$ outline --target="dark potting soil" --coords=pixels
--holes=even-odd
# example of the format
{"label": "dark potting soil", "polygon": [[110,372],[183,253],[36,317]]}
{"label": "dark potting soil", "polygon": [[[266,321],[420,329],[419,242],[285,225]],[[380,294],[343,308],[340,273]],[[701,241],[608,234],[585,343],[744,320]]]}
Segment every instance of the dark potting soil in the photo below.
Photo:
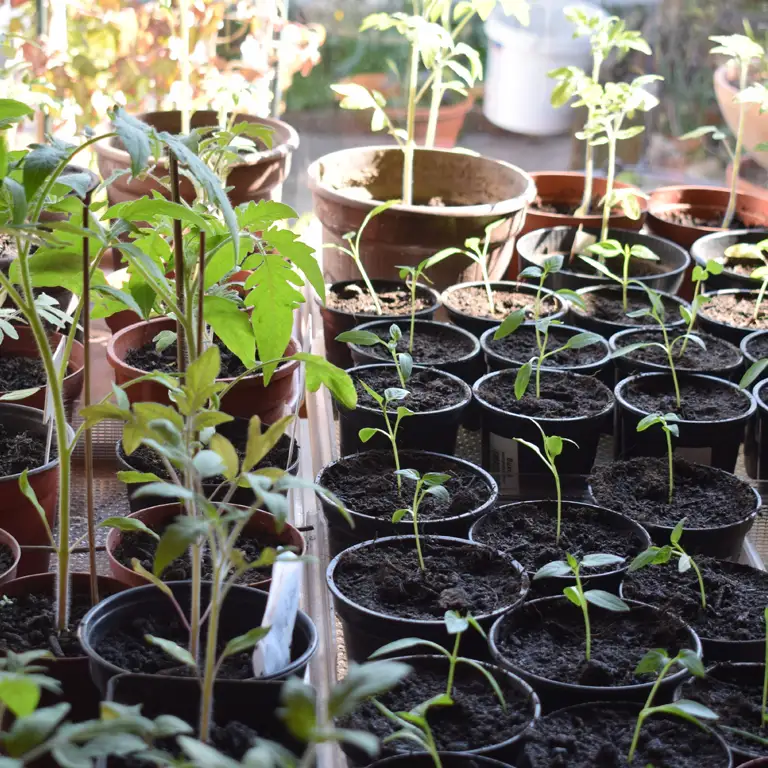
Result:
{"label": "dark potting soil", "polygon": [[750,342],[747,346],[747,351],[752,358],[759,360],[768,357],[768,333],[765,333],[758,336],[750,341]]}
{"label": "dark potting soil", "polygon": [[[342,287],[336,286],[327,292],[326,303],[327,308],[353,315],[370,315],[374,317],[379,317],[372,299],[362,281]],[[411,311],[411,300],[410,291],[403,288],[376,292],[384,316],[392,316],[409,315]],[[431,293],[417,289],[416,302],[416,311],[422,311],[434,305],[434,299]]]}
{"label": "dark potting soil", "polygon": [[[560,543],[556,543],[556,512],[554,504],[549,508],[543,508],[535,503],[526,503],[493,513],[485,519],[481,529],[474,534],[475,539],[507,554],[519,562],[531,573],[550,562],[565,559],[565,553],[569,553],[580,559],[587,553],[602,553],[620,556],[630,559],[644,549],[643,541],[630,532],[614,529],[594,510],[565,502],[563,506]],[[581,577],[615,570],[617,565],[585,569]]]}
{"label": "dark potting soil", "polygon": [[[25,469],[32,469],[42,466],[45,462],[45,453],[46,441],[44,436],[30,433],[25,431],[12,433],[7,430],[4,425],[0,423],[0,478],[20,473]],[[50,457],[55,459],[56,453],[54,440],[51,447]]]}
{"label": "dark potting soil", "polygon": [[[638,709],[620,706],[598,705],[553,713],[537,721],[529,732],[525,752],[530,761],[530,768],[627,768],[630,764],[627,759],[637,718]],[[661,768],[726,768],[729,759],[717,738],[678,717],[654,715],[646,720],[640,733],[638,747],[631,766]]]}
{"label": "dark potting soil", "polygon": [[[520,327],[513,333],[500,340],[488,339],[488,346],[492,351],[505,358],[522,364],[534,357],[538,357],[539,351],[537,344],[536,331],[533,326],[526,325]],[[607,347],[604,343],[599,343],[577,349],[567,349],[546,358],[545,365],[553,367],[573,367],[593,364],[607,357],[609,353]],[[570,337],[576,334],[554,327],[550,327],[547,340],[546,352],[549,352],[564,346]]]}
{"label": "dark potting soil", "polygon": [[20,356],[0,356],[0,392],[7,392],[29,388],[45,386],[46,382],[46,376],[42,360],[35,358]]}
{"label": "dark potting soil", "polygon": [[618,510],[641,523],[648,523],[673,528],[682,518],[686,518],[685,528],[695,529],[727,525],[747,518],[755,511],[756,497],[751,487],[735,475],[674,457],[674,491],[672,504],[668,504],[668,464],[666,458],[639,457],[598,467],[590,479],[592,495],[601,506]]}
{"label": "dark potting soil", "polygon": [[[583,313],[596,319],[628,327],[642,325],[648,325],[651,321],[648,317],[636,318],[628,317],[627,313],[649,308],[649,303],[646,296],[632,291],[628,292],[627,309],[624,309],[621,291],[608,288],[603,290],[580,294],[585,304],[585,310],[577,309],[576,314]],[[679,303],[666,297],[662,297],[666,320],[672,321],[679,318]]]}
{"label": "dark potting soil", "polygon": [[[533,706],[529,699],[502,674],[495,675],[503,693],[507,709],[503,710],[498,699],[485,678],[478,672],[467,665],[459,663],[456,668],[455,684],[451,694],[454,704],[450,706],[429,708],[427,718],[439,751],[459,752],[486,747],[501,743],[515,736],[532,718]],[[376,699],[393,712],[410,711],[432,697],[445,692],[447,681],[447,664],[435,668],[413,660],[414,671],[393,690]],[[381,740],[398,729],[369,700],[338,724],[344,727],[373,734]],[[382,756],[413,751],[410,741],[398,740],[383,746]]]}
{"label": "dark potting soil", "polygon": [[4,574],[13,566],[14,558],[13,551],[7,545],[0,543],[0,577]]}
{"label": "dark potting soil", "polygon": [[[511,290],[497,289],[491,290],[494,303],[494,312],[490,311],[487,293],[483,286],[470,286],[451,292],[446,303],[451,309],[474,317],[495,319],[501,321],[514,311],[520,309],[526,309],[526,320],[534,320],[534,312],[535,294]],[[545,295],[541,301],[540,317],[551,315],[559,310],[559,303],[549,295]]]}
{"label": "dark potting soil", "polygon": [[564,418],[595,415],[605,410],[613,401],[613,395],[607,387],[596,379],[589,377],[582,377],[575,381],[570,373],[542,370],[540,398],[535,398],[535,371],[532,375],[526,394],[518,401],[515,396],[514,387],[517,370],[509,370],[488,379],[480,386],[479,393],[485,401],[506,412],[542,418]]}
{"label": "dark potting soil", "polygon": [[[322,486],[336,495],[349,510],[374,517],[390,519],[394,510],[412,505],[416,482],[403,476],[399,491],[393,458],[391,452],[376,452],[366,451],[340,460],[325,470],[321,482]],[[452,463],[447,459],[440,463],[426,454],[400,452],[401,466],[417,470],[421,474],[428,472],[441,472],[452,476],[444,485],[450,496],[448,502],[428,493],[419,507],[419,520],[433,520],[457,516],[473,511],[487,502],[491,495],[491,490],[483,478],[462,465]]]}
{"label": "dark potting soil", "polygon": [[[689,340],[681,357],[679,353],[683,347],[683,342],[678,342],[674,348],[674,361],[676,370],[694,372],[706,370],[712,371],[723,370],[738,364],[741,356],[737,348],[725,341],[709,334],[697,333],[698,337],[705,343],[707,349],[702,349],[696,342]],[[634,351],[627,355],[627,359],[669,367],[668,359],[665,351],[656,347],[649,347]],[[631,333],[621,341],[621,346],[647,341],[663,343],[662,332],[650,329]],[[669,333],[670,341],[683,333],[682,329],[679,334],[673,331]]]}
{"label": "dark potting soil", "polygon": [[[471,339],[453,329],[449,326],[421,326],[417,325],[415,329],[413,349],[409,351],[409,329],[407,323],[401,326],[403,336],[397,346],[397,351],[410,353],[416,365],[430,365],[458,360],[471,354],[475,347]],[[388,362],[392,361],[389,350],[379,344],[364,348],[367,353]],[[374,333],[384,340],[389,341],[389,326],[373,329]]]}
{"label": "dark potting soil", "polygon": [[[163,373],[177,373],[177,345],[175,341],[161,352],[157,351],[155,342],[151,341],[139,348],[127,350],[125,357],[125,364],[146,372],[159,371]],[[221,340],[215,339],[220,351],[221,363],[219,378],[233,378],[243,374],[246,370],[239,358],[226,347]]]}
{"label": "dark potting soil", "polygon": [[696,556],[695,561],[701,572],[708,606],[703,610],[697,577],[693,569],[679,574],[676,561],[663,566],[651,566],[627,575],[623,583],[624,597],[654,605],[670,615],[678,616],[689,624],[703,639],[736,641],[759,640],[765,636],[764,615],[768,592],[768,573],[744,565]]}
{"label": "dark potting soil", "polygon": [[678,406],[671,376],[657,375],[633,380],[623,388],[623,397],[631,405],[646,413],[675,413],[684,421],[715,421],[736,418],[747,412],[750,406],[749,399],[744,392],[724,382],[713,380],[679,380],[680,398],[680,406]]}
{"label": "dark potting soil", "polygon": [[410,538],[373,544],[362,549],[344,552],[335,570],[335,582],[341,592],[356,603],[369,609],[397,617],[421,620],[441,621],[446,611],[470,612],[476,617],[494,612],[515,602],[521,590],[521,578],[506,557],[478,545],[442,542],[430,537],[421,536],[421,543],[425,566],[425,572],[420,571],[414,540]]}
{"label": "dark potting soil", "polygon": [[[662,211],[655,213],[659,218],[681,226],[692,227],[705,227],[718,229],[722,228],[724,211],[716,216],[710,216],[706,217],[694,215],[685,210],[671,210],[669,211]],[[738,215],[735,215],[729,229],[749,229],[754,228],[747,225],[742,221]]]}
{"label": "dark potting soil", "polygon": [[[390,403],[389,410],[394,413],[402,405],[416,413],[447,409],[465,401],[465,393],[459,382],[449,378],[434,369],[415,370],[405,385],[409,395],[403,399]],[[379,406],[360,384],[360,379],[382,396],[387,388],[403,388],[393,365],[386,368],[372,368],[354,371],[352,375],[358,395],[358,405],[380,411]]]}
{"label": "dark potting soil", "polygon": [[700,311],[701,315],[714,321],[741,328],[748,328],[753,330],[768,329],[768,302],[764,302],[761,307],[756,320],[754,317],[755,303],[757,295],[719,294],[710,297],[710,301],[703,306]]}
{"label": "dark potting soil", "polygon": [[504,619],[497,636],[497,645],[504,658],[517,667],[546,679],[585,686],[616,687],[638,684],[654,679],[634,674],[638,663],[650,648],[665,648],[674,656],[683,648],[690,648],[691,640],[678,619],[641,606],[635,606],[628,612],[617,613],[591,607],[592,649],[590,661],[586,661],[584,620],[581,609],[566,599],[559,597],[526,603]]}

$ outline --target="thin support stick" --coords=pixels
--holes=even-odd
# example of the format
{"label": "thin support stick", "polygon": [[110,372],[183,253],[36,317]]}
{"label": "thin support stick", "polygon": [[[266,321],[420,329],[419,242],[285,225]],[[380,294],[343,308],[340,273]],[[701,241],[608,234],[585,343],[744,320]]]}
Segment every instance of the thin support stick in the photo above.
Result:
{"label": "thin support stick", "polygon": [[[174,263],[177,304],[182,314],[185,310],[184,261],[183,246],[182,223],[180,219],[174,219],[173,226],[174,252]],[[177,340],[177,365],[179,373],[184,373],[186,369],[186,362],[184,328],[178,317],[176,322]],[[172,197],[174,203],[180,204],[180,186],[177,157],[171,152],[169,165]]]}
{"label": "thin support stick", "polygon": [[198,305],[197,328],[197,356],[201,355],[204,350],[203,342],[204,338],[204,309],[205,283],[204,279],[205,275],[205,262],[206,236],[205,232],[201,230],[200,235],[199,255],[198,278]]}

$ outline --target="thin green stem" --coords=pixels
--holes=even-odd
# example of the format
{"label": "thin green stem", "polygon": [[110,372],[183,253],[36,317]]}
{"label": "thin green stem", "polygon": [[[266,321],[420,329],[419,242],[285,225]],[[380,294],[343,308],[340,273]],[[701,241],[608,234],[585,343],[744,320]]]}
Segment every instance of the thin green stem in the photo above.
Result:
{"label": "thin green stem", "polygon": [[220,612],[220,591],[221,587],[220,578],[220,563],[217,563],[211,586],[210,609],[206,642],[204,669],[202,680],[200,719],[198,737],[204,743],[209,740],[212,719],[217,647]]}
{"label": "thin green stem", "polygon": [[703,281],[696,281],[694,292],[691,304],[691,315],[681,347],[678,357],[682,359],[688,344],[689,336],[692,332],[696,321],[697,313],[697,298],[701,290],[702,284]]}
{"label": "thin green stem", "polygon": [[461,637],[461,633],[457,632],[455,638],[453,650],[449,662],[449,670],[446,689],[446,694],[452,698],[452,692],[454,683],[455,671],[457,663]]}
{"label": "thin green stem", "polygon": [[707,606],[706,593],[702,575],[700,570],[694,559],[690,557],[690,562],[693,569],[697,577],[698,585],[699,585],[702,609],[706,610]]}
{"label": "thin green stem", "polygon": [[579,573],[579,568],[577,567],[573,570],[576,583],[576,589],[580,597],[580,606],[582,611],[585,627],[585,658],[588,663],[591,658],[591,647],[592,643],[591,628],[589,614],[588,603],[585,597],[582,584]]}
{"label": "thin green stem", "polygon": [[434,149],[439,112],[442,99],[443,69],[442,65],[435,68],[435,76],[431,96],[427,129],[425,140],[425,147]]}
{"label": "thin green stem", "polygon": [[[585,216],[590,213],[593,190],[594,164],[594,149],[589,140],[587,138],[585,152],[585,176],[582,200],[581,204],[575,215],[578,216]],[[599,82],[600,71],[603,59],[599,53],[595,53],[593,59],[592,79],[595,83]],[[594,107],[588,107],[586,124],[589,125],[593,119]]]}
{"label": "thin green stem", "polygon": [[628,292],[629,276],[630,250],[628,246],[625,246],[623,265],[622,295],[623,309],[625,313],[628,311]]}
{"label": "thin green stem", "polygon": [[668,504],[672,503],[674,487],[673,449],[670,429],[664,425],[664,430],[666,438],[668,455]]}
{"label": "thin green stem", "polygon": [[378,297],[368,276],[367,272],[362,264],[359,252],[359,242],[356,251],[357,249],[357,254],[353,255],[353,259],[368,291],[372,299],[377,316],[384,314]]}
{"label": "thin green stem", "polygon": [[605,241],[608,237],[611,208],[611,199],[613,191],[615,175],[616,153],[616,145],[617,139],[614,131],[610,129],[608,137],[608,166],[606,184],[606,191],[602,214],[601,241]]}
{"label": "thin green stem", "polygon": [[404,155],[402,186],[402,197],[404,204],[409,206],[413,204],[413,183],[415,139],[416,90],[418,83],[418,72],[420,51],[418,41],[414,39],[412,43],[410,67],[410,77],[408,93],[407,116],[407,138],[406,145],[403,151]]}
{"label": "thin green stem", "polygon": [[659,687],[668,672],[675,663],[675,659],[670,659],[662,669],[652,687],[642,711],[639,713],[634,732],[628,756],[628,762],[632,762],[638,745],[640,733],[646,716],[650,709]]}
{"label": "thin green stem", "polygon": [[681,404],[681,398],[679,384],[676,370],[673,357],[674,359],[673,345],[670,345],[669,339],[666,327],[662,321],[660,324],[662,334],[664,341],[664,346],[667,356],[674,387],[677,407],[680,408]]}
{"label": "thin green stem", "polygon": [[561,535],[562,511],[562,493],[559,475],[555,468],[554,463],[550,466],[555,482],[556,488],[557,510],[556,533],[556,544],[559,544]]}
{"label": "thin green stem", "polygon": [[426,569],[423,557],[418,526],[418,509],[423,496],[420,498],[419,494],[422,485],[422,481],[417,482],[413,501],[412,516],[413,525],[416,545],[417,554],[420,570],[424,573]]}
{"label": "thin green stem", "polygon": [[768,286],[768,279],[765,279],[761,285],[757,299],[755,309],[753,315],[753,320],[757,322],[760,313],[760,309],[766,290]]}
{"label": "thin green stem", "polygon": [[417,284],[417,279],[416,274],[413,274],[411,278],[411,308],[410,327],[409,344],[408,348],[410,354],[412,354],[414,341],[415,327],[416,302]]}
{"label": "thin green stem", "polygon": [[487,265],[487,258],[481,257],[478,261],[480,267],[488,301],[491,316],[493,316],[495,311],[495,307]]}
{"label": "thin green stem", "polygon": [[[721,227],[726,230],[730,228],[735,216],[740,167],[743,151],[744,129],[746,109],[746,104],[742,102],[739,106],[739,113],[736,137],[736,144],[733,156],[731,185],[728,204]],[[746,88],[749,65],[749,61],[740,61],[740,79],[739,90],[742,91]]]}

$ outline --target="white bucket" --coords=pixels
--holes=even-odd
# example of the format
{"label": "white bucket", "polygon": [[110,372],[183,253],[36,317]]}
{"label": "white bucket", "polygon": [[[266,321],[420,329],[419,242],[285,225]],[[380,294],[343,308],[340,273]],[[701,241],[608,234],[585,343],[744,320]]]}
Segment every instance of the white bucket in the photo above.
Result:
{"label": "white bucket", "polygon": [[495,125],[507,130],[528,135],[539,136],[557,135],[568,131],[572,122],[572,112],[568,104],[556,110],[549,102],[555,83],[547,74],[552,69],[567,66],[577,66],[588,72],[591,68],[591,57],[588,37],[573,38],[573,27],[562,12],[567,6],[576,6],[584,10],[588,15],[605,14],[599,6],[588,3],[575,3],[571,0],[540,0],[531,4],[531,24],[527,27],[520,26],[513,17],[506,17],[499,5],[485,23],[488,44],[483,109],[486,118]]}

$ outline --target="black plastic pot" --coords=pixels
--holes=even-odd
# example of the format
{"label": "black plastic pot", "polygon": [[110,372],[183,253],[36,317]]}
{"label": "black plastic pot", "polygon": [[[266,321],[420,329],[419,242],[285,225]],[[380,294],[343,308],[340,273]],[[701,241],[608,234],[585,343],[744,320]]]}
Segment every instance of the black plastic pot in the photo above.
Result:
{"label": "black plastic pot", "polygon": [[[525,699],[525,706],[521,705],[519,709],[528,712],[528,720],[510,737],[498,743],[456,753],[476,757],[483,756],[514,763],[520,753],[526,732],[541,715],[541,707],[538,697],[529,684],[517,676],[495,665],[479,662],[498,681],[503,679],[508,686],[520,692]],[[447,678],[448,670],[448,661],[444,656],[430,655],[413,655],[415,656],[396,657],[390,660],[401,662],[410,666],[414,671],[411,675],[417,674],[419,669],[426,670],[436,670]],[[351,766],[368,766],[371,760],[360,750],[349,744],[344,744],[343,749]],[[457,676],[470,669],[459,664],[456,669]],[[412,749],[410,742],[399,742],[403,749]],[[488,685],[483,680],[482,685]],[[460,738],[458,733],[455,738]]]}
{"label": "black plastic pot", "polygon": [[[411,540],[415,544],[415,536],[387,537],[357,544],[334,557],[327,568],[326,580],[333,597],[335,611],[343,626],[346,652],[349,660],[362,663],[377,649],[394,640],[413,637],[430,640],[451,649],[455,638],[447,634],[443,618],[431,620],[421,620],[405,618],[372,610],[356,603],[353,598],[342,593],[335,582],[335,572],[341,560],[349,553],[372,547],[384,546],[399,540]],[[475,619],[487,632],[500,615],[523,602],[529,589],[529,580],[522,567],[510,557],[504,556],[509,562],[509,567],[521,576],[521,588],[518,594],[506,596],[508,603],[492,613],[474,615]],[[490,660],[488,646],[478,633],[474,632],[463,638],[461,653],[464,656],[478,660]],[[450,537],[432,537],[436,542],[450,546],[467,546],[467,540]],[[478,548],[495,552],[480,544],[473,544]]]}
{"label": "black plastic pot", "polygon": [[[456,457],[421,451],[399,451],[401,467],[416,469],[422,473],[429,471],[450,473],[453,468],[460,467],[477,475],[479,481],[488,485],[489,499],[475,510],[459,515],[438,519],[419,519],[420,534],[466,538],[473,523],[493,509],[498,499],[498,487],[494,479],[486,471],[472,463]],[[407,518],[397,523],[391,523],[391,514],[387,517],[375,517],[357,512],[345,503],[347,511],[354,521],[354,529],[349,525],[335,506],[324,497],[320,497],[321,505],[327,522],[330,553],[334,556],[346,548],[362,542],[387,536],[407,535],[413,532],[413,522]],[[315,480],[321,487],[325,487],[326,474],[332,467],[341,465],[353,456],[339,459],[323,468]],[[393,473],[395,469],[391,452],[381,451],[381,455],[392,465]]]}
{"label": "black plastic pot", "polygon": [[757,406],[756,417],[748,422],[745,435],[744,450],[745,467],[748,475],[752,478],[758,480],[768,480],[768,383],[768,379],[763,379],[753,388],[753,396]]}
{"label": "black plastic pot", "polygon": [[[762,330],[754,332],[743,338],[740,344],[740,350],[745,359],[745,367],[748,368],[753,364],[762,358],[756,350],[757,344],[763,340],[768,340],[768,330]],[[750,384],[750,390],[758,382],[768,377],[768,369],[765,369],[751,386]]]}
{"label": "black plastic pot", "polygon": [[[681,374],[695,374],[712,376],[735,382],[739,381],[744,372],[744,359],[741,351],[737,347],[721,338],[707,334],[697,334],[707,346],[708,351],[713,345],[725,348],[733,355],[733,362],[727,366],[719,367],[712,365],[696,369],[684,367],[676,364],[676,371]],[[640,360],[631,354],[614,357],[614,363],[617,381],[638,373],[669,373],[669,366]],[[611,353],[645,339],[641,337],[648,334],[650,329],[628,329],[614,334],[608,341]],[[663,342],[661,330],[654,334],[658,336],[658,341]],[[674,350],[679,353],[682,343],[678,343]],[[689,348],[693,347],[695,343],[689,340]],[[673,333],[672,338],[679,334]]]}
{"label": "black plastic pot", "polygon": [[[651,538],[643,526],[621,513],[595,505],[567,500],[565,504],[570,508],[575,506],[598,515],[599,519],[606,527],[626,533],[628,544],[626,554],[630,553],[629,540],[634,539],[637,553],[644,551],[651,545]],[[556,513],[556,500],[547,499],[512,503],[501,506],[478,520],[471,526],[468,540],[489,545],[486,531],[495,518],[516,516],[521,507],[532,504],[544,509],[554,517]],[[612,570],[591,574],[588,568],[581,573],[581,582],[590,588],[599,589],[617,593],[623,577],[633,559],[628,555],[625,562]],[[562,594],[564,588],[575,584],[575,579],[570,576],[549,578],[533,581],[535,571],[529,569],[527,572],[531,581],[531,592],[537,595],[547,595]],[[562,523],[564,532],[573,517],[564,513]]]}
{"label": "black plastic pot", "polygon": [[[497,478],[502,493],[516,495],[527,488],[540,490],[542,472],[547,473],[540,458],[527,448],[514,441],[515,437],[524,439],[536,445],[541,445],[541,434],[531,418],[503,410],[484,399],[480,392],[482,384],[496,376],[504,378],[512,392],[517,371],[512,370],[491,372],[478,380],[473,387],[473,394],[481,409],[482,431],[482,466]],[[561,476],[589,474],[595,459],[601,432],[609,424],[613,412],[614,402],[612,397],[608,405],[595,414],[559,419],[535,416],[535,420],[547,435],[555,435],[575,441],[578,447],[566,442],[556,464]],[[577,388],[590,377],[572,373],[565,373]],[[553,373],[552,369],[542,369],[542,378]]]}
{"label": "black plastic pot", "polygon": [[[122,669],[100,655],[99,648],[107,636],[120,632],[120,627],[133,618],[155,614],[161,616],[174,615],[174,610],[167,596],[151,584],[130,589],[107,598],[92,608],[79,624],[78,635],[83,649],[90,658],[91,677],[102,693],[106,692],[109,680],[114,676],[131,670]],[[222,640],[232,639],[260,625],[269,593],[235,584],[229,592],[222,608],[219,635]],[[290,665],[278,673],[261,678],[258,682],[271,679],[281,680],[292,675],[301,675],[318,647],[317,631],[311,619],[299,610],[293,635]],[[167,582],[185,615],[190,612],[191,582]],[[203,605],[207,604],[210,584],[204,581],[202,592]]]}
{"label": "black plastic pot", "polygon": [[[446,289],[440,297],[451,322],[463,328],[479,338],[487,329],[498,327],[500,323],[498,319],[487,317],[479,317],[462,312],[451,306],[451,298],[456,292],[469,287],[484,287],[484,282],[475,282],[458,283]],[[490,283],[491,289],[496,290],[508,289],[514,292],[529,294],[531,298],[531,320],[533,316],[533,304],[538,290],[537,286],[526,283],[511,281],[495,281]],[[561,319],[565,316],[568,305],[561,297],[556,295],[550,289],[542,289],[542,300],[548,297],[557,304],[558,309],[553,313],[546,316],[552,319]]]}
{"label": "black plastic pot", "polygon": [[[707,421],[680,420],[677,424],[680,435],[674,439],[675,453],[693,462],[722,469],[728,472],[734,472],[740,446],[744,438],[744,430],[756,411],[755,401],[751,394],[740,389],[736,384],[709,376],[678,376],[679,381],[696,380],[710,382],[715,388],[723,390],[730,389],[741,393],[744,399],[745,409],[743,413],[733,418]],[[624,379],[617,384],[614,392],[616,399],[615,442],[616,458],[631,458],[637,456],[667,456],[666,439],[662,429],[648,429],[642,432],[636,432],[637,425],[648,413],[626,401],[625,392],[630,383],[641,381],[649,384],[668,380],[671,388],[671,375],[662,373],[642,373]]]}
{"label": "black plastic pot", "polygon": [[[671,241],[657,236],[629,230],[610,229],[607,238],[617,240],[623,245],[642,245],[647,247],[659,257],[659,262],[643,262],[645,266],[652,265],[660,271],[653,274],[639,275],[635,278],[655,290],[675,294],[679,289],[690,260],[687,251]],[[516,245],[521,270],[532,265],[539,266],[547,258],[555,254],[569,255],[578,229],[573,227],[552,227],[533,231],[518,239]],[[575,290],[586,287],[609,283],[611,279],[599,274],[590,274],[565,268],[548,277],[547,287],[557,290],[564,288]],[[586,230],[599,238],[600,230]],[[586,271],[591,268],[582,262]]]}
{"label": "black plastic pot", "polygon": [[[694,242],[690,249],[691,257],[696,265],[703,267],[712,259],[723,263],[725,259],[724,253],[726,249],[737,244],[755,244],[768,238],[768,229],[746,229],[734,230],[730,230],[713,232],[700,238]],[[758,281],[754,280],[747,274],[742,274],[726,267],[720,275],[710,275],[707,279],[706,284],[707,290],[712,291],[731,289],[742,289],[751,290],[760,285]],[[763,262],[756,262],[751,268],[761,266]]]}
{"label": "black plastic pot", "polygon": [[[736,326],[713,319],[707,315],[707,304],[703,304],[697,316],[697,326],[704,331],[713,335],[717,336],[738,346],[743,339],[754,332],[756,328]],[[754,302],[758,295],[758,290],[736,289],[729,289],[717,291],[708,291],[703,295],[710,296],[727,294],[736,295]]]}
{"label": "black plastic pot", "polygon": [[[493,660],[501,667],[509,670],[529,683],[539,696],[545,713],[569,705],[593,702],[612,702],[627,701],[645,703],[654,681],[624,686],[588,686],[558,681],[540,676],[518,665],[504,655],[498,645],[500,634],[507,626],[513,626],[523,616],[523,612],[538,612],[549,609],[557,603],[563,611],[572,610],[581,613],[581,609],[576,607],[565,596],[555,596],[529,601],[506,613],[495,622],[491,630],[489,641]],[[676,619],[653,607],[636,601],[627,601],[632,612],[641,611],[648,621],[654,621],[667,626]],[[689,674],[683,669],[664,679],[658,689],[657,702],[669,700],[676,686]],[[679,629],[686,633],[689,640],[688,647],[701,657],[702,651],[701,643],[695,632],[679,619]],[[589,610],[591,616],[606,610],[592,605]]]}
{"label": "black plastic pot", "polygon": [[[433,370],[436,376],[452,381],[462,393],[462,400],[456,404],[435,410],[416,413],[401,420],[397,438],[398,446],[402,449],[423,450],[441,453],[454,453],[459,427],[463,422],[466,411],[472,400],[472,391],[468,384],[456,376],[442,371],[414,366],[414,372],[421,370]],[[365,444],[359,439],[359,431],[364,428],[377,428],[386,432],[385,419],[378,405],[373,407],[359,404],[353,411],[339,406],[340,454],[347,455],[361,450],[390,448],[390,442],[382,435],[376,434]],[[375,364],[351,368],[348,373],[354,378],[358,372],[375,368],[395,370],[394,364]],[[394,428],[396,407],[405,403],[399,402],[391,405],[390,419]]]}
{"label": "black plastic pot", "polygon": [[[469,756],[458,753],[447,753],[443,752],[439,754],[443,768],[515,768],[510,765],[491,758],[478,756]],[[425,753],[393,756],[376,762],[370,765],[370,768],[434,768],[434,762],[431,756]]]}

